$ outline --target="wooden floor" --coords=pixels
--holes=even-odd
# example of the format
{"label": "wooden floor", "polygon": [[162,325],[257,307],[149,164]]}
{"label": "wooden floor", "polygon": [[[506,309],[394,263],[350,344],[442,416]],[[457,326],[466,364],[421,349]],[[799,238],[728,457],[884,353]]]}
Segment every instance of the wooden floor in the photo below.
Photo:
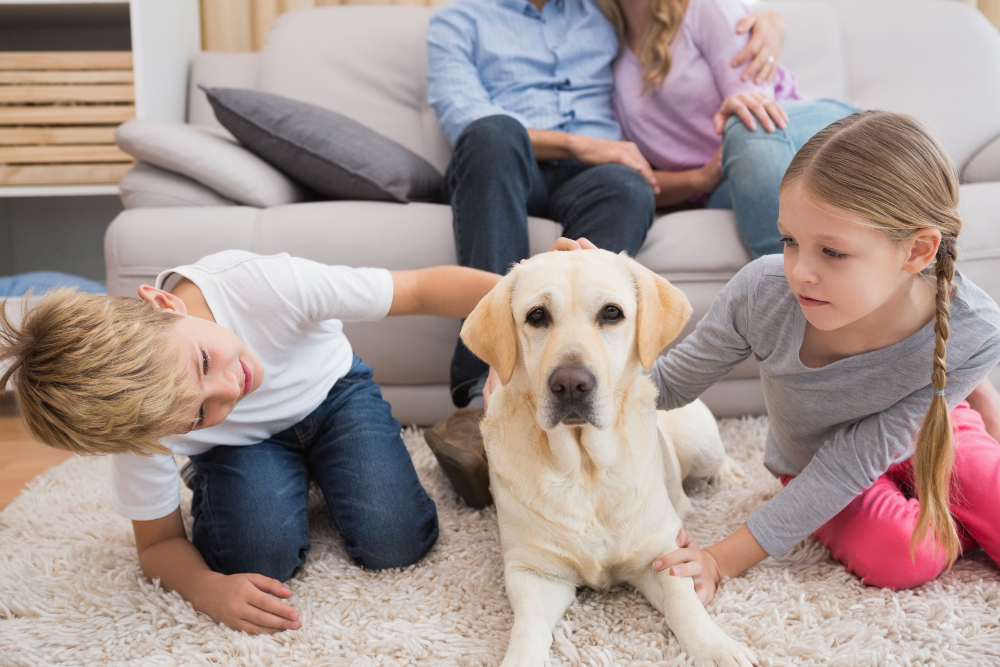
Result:
{"label": "wooden floor", "polygon": [[0,511],[4,508],[16,497],[29,481],[48,468],[62,462],[71,455],[43,445],[32,439],[23,426],[10,399],[0,397]]}

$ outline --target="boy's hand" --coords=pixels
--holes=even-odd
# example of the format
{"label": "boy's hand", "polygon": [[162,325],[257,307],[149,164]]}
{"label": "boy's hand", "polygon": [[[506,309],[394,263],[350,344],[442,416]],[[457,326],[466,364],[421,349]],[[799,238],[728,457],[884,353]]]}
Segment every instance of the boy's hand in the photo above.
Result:
{"label": "boy's hand", "polygon": [[280,582],[259,574],[247,573],[223,575],[214,572],[209,585],[204,591],[198,609],[208,614],[215,620],[232,628],[252,634],[270,634],[289,629],[295,630],[301,627],[298,611],[271,596],[288,599],[293,593]]}
{"label": "boy's hand", "polygon": [[597,249],[597,246],[582,236],[578,240],[574,240],[564,237],[559,237],[550,248],[548,252],[559,251],[567,251],[593,249]]}
{"label": "boy's hand", "polygon": [[690,577],[694,579],[695,590],[703,605],[709,604],[712,600],[722,577],[717,561],[708,551],[701,549],[697,542],[681,529],[677,538],[677,543],[680,548],[668,554],[658,557],[654,562],[654,567],[657,571],[669,568],[669,574],[673,576]]}

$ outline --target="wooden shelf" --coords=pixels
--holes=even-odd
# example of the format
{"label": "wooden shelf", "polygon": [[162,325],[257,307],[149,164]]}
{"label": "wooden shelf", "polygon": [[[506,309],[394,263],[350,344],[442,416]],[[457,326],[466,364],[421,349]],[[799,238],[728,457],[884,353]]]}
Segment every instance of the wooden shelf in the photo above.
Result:
{"label": "wooden shelf", "polygon": [[120,188],[114,184],[104,184],[90,185],[84,184],[82,185],[61,185],[57,186],[43,185],[15,186],[0,186],[0,198],[47,197],[82,196],[117,196]]}

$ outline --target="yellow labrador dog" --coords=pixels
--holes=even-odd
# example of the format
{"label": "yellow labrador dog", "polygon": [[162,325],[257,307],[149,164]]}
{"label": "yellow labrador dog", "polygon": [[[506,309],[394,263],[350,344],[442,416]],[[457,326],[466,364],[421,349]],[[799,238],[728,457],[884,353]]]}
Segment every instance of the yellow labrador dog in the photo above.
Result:
{"label": "yellow labrador dog", "polygon": [[667,343],[677,336],[690,315],[691,307],[679,289],[628,257],[600,250],[543,253],[515,267],[475,308],[460,333],[467,346],[496,370],[503,385],[494,391],[481,426],[488,456],[491,488],[497,507],[507,591],[515,619],[503,666],[539,666],[547,663],[554,627],[574,598],[578,585],[600,590],[625,582],[639,590],[663,615],[685,651],[701,663],[750,667],[754,655],[715,625],[695,593],[692,580],[656,571],[651,564],[657,556],[674,550],[682,516],[691,506],[681,486],[684,477],[739,474],[725,454],[713,416],[700,401],[676,411],[657,413],[655,384],[644,374]]}

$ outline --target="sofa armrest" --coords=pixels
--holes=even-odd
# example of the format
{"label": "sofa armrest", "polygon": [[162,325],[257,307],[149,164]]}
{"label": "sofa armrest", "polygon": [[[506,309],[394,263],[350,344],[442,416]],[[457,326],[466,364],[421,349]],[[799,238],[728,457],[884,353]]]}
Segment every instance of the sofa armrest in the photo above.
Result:
{"label": "sofa armrest", "polygon": [[115,134],[116,142],[121,149],[147,164],[179,174],[239,204],[263,208],[284,205],[303,201],[307,198],[304,189],[271,165],[233,141],[212,130],[174,122],[147,120],[133,120],[119,126]]}
{"label": "sofa armrest", "polygon": [[977,152],[963,169],[961,175],[963,183],[978,183],[1000,181],[1000,136],[998,136]]}

